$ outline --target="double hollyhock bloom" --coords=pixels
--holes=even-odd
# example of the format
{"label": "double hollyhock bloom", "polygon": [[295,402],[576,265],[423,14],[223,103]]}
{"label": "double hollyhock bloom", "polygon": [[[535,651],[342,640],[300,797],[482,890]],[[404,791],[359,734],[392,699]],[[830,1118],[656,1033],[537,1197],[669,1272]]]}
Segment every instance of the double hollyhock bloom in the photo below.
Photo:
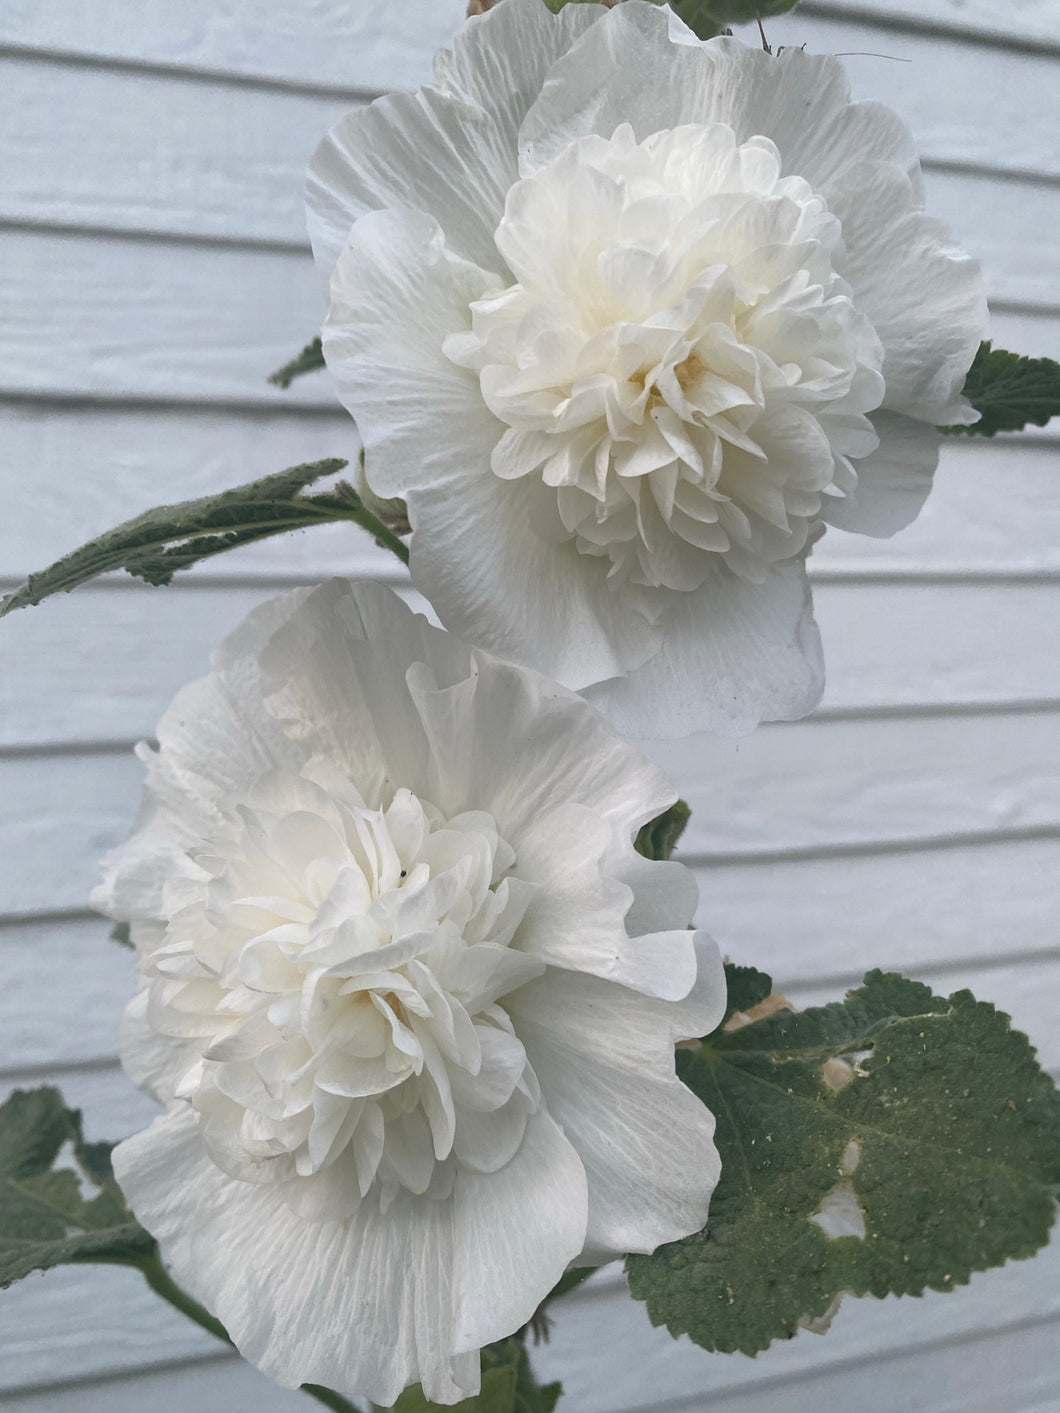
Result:
{"label": "double hollyhock bloom", "polygon": [[158,753],[145,749],[146,797],[129,842],[109,857],[96,905],[132,925],[141,985],[123,1020],[122,1061],[133,1080],[167,1107],[149,1129],[116,1147],[113,1168],[134,1213],[162,1245],[178,1281],[222,1321],[245,1357],[286,1386],[314,1382],[385,1405],[418,1379],[431,1399],[453,1403],[479,1389],[479,1348],[522,1327],[567,1268],[654,1247],[702,1228],[719,1170],[711,1115],[675,1077],[674,1042],[711,1032],[724,1011],[725,984],[716,947],[689,927],[697,888],[682,864],[644,860],[632,847],[637,829],[674,801],[662,772],[612,733],[582,699],[531,672],[470,648],[411,613],[389,589],[336,581],[266,603],[217,653],[214,673],[180,692],[158,728]]}
{"label": "double hollyhock bloom", "polygon": [[475,644],[545,672],[582,693],[631,735],[747,730],[761,720],[800,717],[818,701],[824,677],[804,565],[825,525],[886,537],[916,517],[937,461],[937,426],[976,420],[960,391],[986,324],[979,269],[923,211],[918,160],[910,134],[893,113],[877,104],[852,104],[840,63],[788,48],[775,57],[726,38],[701,43],[668,8],[634,0],[613,7],[572,3],[554,17],[540,0],[507,0],[468,24],[436,62],[436,86],[385,98],[348,114],[315,155],[308,185],[310,235],[332,291],[323,347],[342,399],[359,423],[372,490],[408,502],[412,576],[446,625]]}

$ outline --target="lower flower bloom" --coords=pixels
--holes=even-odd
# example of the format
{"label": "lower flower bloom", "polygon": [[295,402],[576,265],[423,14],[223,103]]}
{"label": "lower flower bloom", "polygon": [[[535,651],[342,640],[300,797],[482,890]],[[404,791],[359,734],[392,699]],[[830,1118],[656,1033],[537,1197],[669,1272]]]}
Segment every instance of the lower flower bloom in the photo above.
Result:
{"label": "lower flower bloom", "polygon": [[719,1170],[711,1115],[675,1077],[674,1041],[710,1032],[721,1020],[726,990],[716,946],[688,928],[697,889],[683,865],[643,860],[632,847],[637,828],[672,803],[674,792],[656,767],[614,735],[583,700],[529,671],[497,660],[426,624],[384,588],[338,581],[267,603],[218,651],[214,673],[181,691],[158,728],[159,752],[141,749],[149,769],[144,802],[130,840],[109,858],[96,905],[132,925],[141,985],[123,1020],[122,1059],[133,1080],[167,1107],[149,1129],[116,1148],[113,1167],[135,1215],[161,1242],[178,1280],[224,1323],[244,1357],[288,1387],[313,1382],[386,1405],[417,1379],[432,1400],[455,1403],[479,1388],[478,1349],[524,1325],[567,1267],[645,1250],[702,1228]]}

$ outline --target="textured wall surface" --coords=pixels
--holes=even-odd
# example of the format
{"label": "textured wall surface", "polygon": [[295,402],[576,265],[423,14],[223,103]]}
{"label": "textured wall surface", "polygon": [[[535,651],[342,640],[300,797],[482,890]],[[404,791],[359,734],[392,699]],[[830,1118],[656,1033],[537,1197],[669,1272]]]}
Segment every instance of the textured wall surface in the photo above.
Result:
{"label": "textured wall surface", "polygon": [[[307,254],[300,198],[303,166],[319,135],[349,105],[426,79],[431,53],[456,27],[461,0],[181,0],[3,0],[0,22],[0,460],[7,483],[0,532],[3,587],[127,514],[312,458],[355,451],[355,433],[319,374],[281,395],[263,381],[320,323],[324,295]],[[1059,1072],[1057,886],[1060,866],[1060,437],[1039,433],[947,446],[934,495],[916,526],[890,543],[829,534],[814,556],[813,579],[830,672],[824,706],[807,722],[767,727],[741,743],[697,739],[657,749],[696,811],[682,854],[701,879],[703,920],[734,955],[769,969],[798,1002],[834,996],[870,963],[897,967],[949,990],[965,984],[1009,1010]],[[174,688],[205,668],[210,646],[254,604],[282,586],[338,570],[402,579],[352,528],[331,528],[224,557],[165,592],[115,578],[6,621],[0,628],[0,1087],[54,1080],[84,1109],[92,1136],[122,1137],[151,1116],[116,1068],[114,1018],[130,984],[129,960],[85,907],[99,855],[127,830],[140,785],[129,745],[150,732]],[[937,1413],[1046,1413],[1060,1409],[1060,1251],[984,1275],[953,1296],[846,1304],[825,1340],[807,1334],[752,1361],[707,1355],[652,1328],[611,1271],[568,1299],[540,1366],[566,1382],[570,1412],[810,1413],[821,1406],[896,1413],[927,1401]],[[885,99],[905,115],[923,146],[930,204],[984,260],[999,343],[1060,358],[1059,0],[808,0],[798,15],[768,25],[770,40],[846,54],[857,95]],[[276,1413],[313,1406],[240,1365],[148,1293],[134,1273],[82,1268],[31,1279],[0,1298],[0,1402],[13,1413]]]}

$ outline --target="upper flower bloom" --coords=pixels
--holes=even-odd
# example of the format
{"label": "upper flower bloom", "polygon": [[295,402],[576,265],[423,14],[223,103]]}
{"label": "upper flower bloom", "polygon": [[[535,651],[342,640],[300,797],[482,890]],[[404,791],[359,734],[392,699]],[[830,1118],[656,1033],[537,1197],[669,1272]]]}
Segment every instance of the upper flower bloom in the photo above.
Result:
{"label": "upper flower bloom", "polygon": [[918,161],[910,134],[890,110],[852,102],[839,62],[787,49],[776,57],[725,38],[702,43],[667,8],[632,0],[613,8],[573,3],[553,17],[540,0],[506,0],[466,26],[436,64],[437,87],[385,98],[349,114],[316,153],[307,190],[316,258],[332,277],[324,353],[363,436],[372,489],[408,501],[413,575],[449,628],[577,688],[628,733],[678,735],[701,727],[735,732],[811,710],[824,682],[805,571],[806,554],[826,524],[886,536],[915,518],[938,458],[935,426],[976,420],[960,391],[986,323],[979,270],[922,211]]}
{"label": "upper flower bloom", "polygon": [[149,1129],[114,1150],[115,1172],[135,1214],[165,1247],[179,1280],[223,1321],[244,1356],[285,1385],[315,1382],[389,1406],[416,1379],[436,1401],[455,1402],[478,1389],[478,1348],[524,1325],[571,1261],[595,1263],[700,1230],[719,1171],[711,1116],[675,1076],[673,1043],[719,1024],[726,990],[716,947],[688,928],[697,889],[683,865],[644,861],[631,845],[637,828],[672,802],[675,793],[655,766],[614,736],[582,699],[524,669],[500,662],[427,625],[386,589],[337,581],[267,603],[221,648],[213,674],[182,691],[160,724],[143,806],[130,840],[109,859],[96,904],[132,925],[142,984],[123,1021],[122,1060],[133,1079],[168,1107]]}

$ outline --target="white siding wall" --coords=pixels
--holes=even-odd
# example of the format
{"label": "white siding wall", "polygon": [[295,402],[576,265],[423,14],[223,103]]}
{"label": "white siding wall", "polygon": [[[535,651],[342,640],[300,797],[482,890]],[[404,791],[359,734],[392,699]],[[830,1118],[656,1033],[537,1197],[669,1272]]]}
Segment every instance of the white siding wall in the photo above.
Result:
{"label": "white siding wall", "polygon": [[[345,107],[387,86],[414,86],[457,22],[462,0],[46,0],[5,0],[0,12],[0,442],[6,487],[0,533],[2,587],[134,511],[322,455],[352,453],[355,434],[319,375],[280,395],[262,381],[319,323],[323,297],[304,246],[300,173],[316,140]],[[697,738],[658,751],[696,810],[682,854],[701,877],[703,920],[736,957],[768,968],[798,1001],[832,996],[870,964],[894,965],[949,989],[966,984],[1010,1010],[1059,1072],[1057,889],[1060,829],[1060,438],[1037,434],[947,446],[935,494],[917,525],[891,543],[828,534],[813,567],[830,672],[824,707],[805,723],[764,728],[740,744]],[[150,731],[174,688],[205,667],[210,646],[256,602],[283,585],[334,570],[401,578],[353,529],[334,528],[232,554],[162,592],[115,579],[17,616],[0,628],[0,1086],[52,1080],[85,1109],[91,1134],[119,1138],[147,1120],[150,1105],[126,1085],[115,1063],[114,1018],[130,984],[129,961],[85,907],[99,854],[127,830],[140,782],[128,745]],[[893,1413],[927,1400],[937,1410],[1060,1411],[1060,1258],[1053,1252],[977,1278],[969,1289],[920,1301],[848,1302],[826,1340],[806,1334],[752,1361],[707,1355],[652,1328],[612,1271],[569,1299],[540,1366],[566,1382],[571,1413],[621,1413],[647,1409],[806,1413],[821,1405]],[[769,24],[771,39],[847,54],[858,93],[898,107],[921,138],[932,206],[984,260],[1000,343],[1060,357],[1060,148],[1056,145],[1060,0],[811,0],[799,16]],[[275,1413],[310,1405],[225,1356],[124,1272],[82,1268],[31,1279],[0,1298],[0,1390],[11,1413],[122,1413],[143,1409]]]}

